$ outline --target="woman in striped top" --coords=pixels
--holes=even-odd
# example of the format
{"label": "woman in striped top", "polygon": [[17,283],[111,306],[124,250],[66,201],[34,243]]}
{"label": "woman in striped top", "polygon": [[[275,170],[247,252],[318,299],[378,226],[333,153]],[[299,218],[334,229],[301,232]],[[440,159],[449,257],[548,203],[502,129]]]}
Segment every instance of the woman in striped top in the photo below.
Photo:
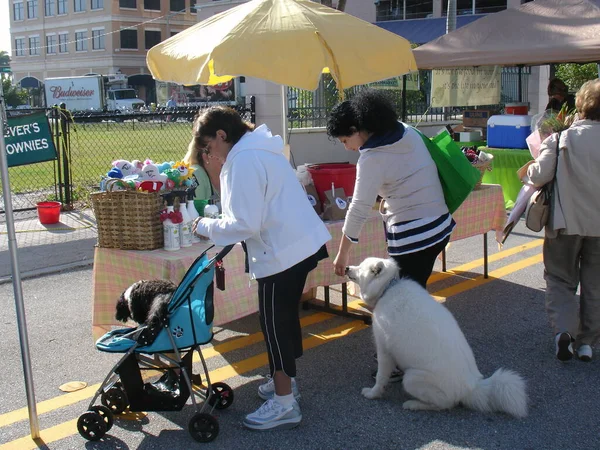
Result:
{"label": "woman in striped top", "polygon": [[380,211],[384,222],[389,255],[399,264],[401,276],[411,277],[425,288],[436,258],[447,244],[455,225],[446,205],[436,166],[419,134],[412,128],[400,122],[391,101],[380,91],[367,89],[359,92],[352,99],[336,105],[328,119],[327,131],[330,136],[339,139],[347,150],[359,152],[355,188],[343,228],[344,235],[334,262],[336,275],[343,276],[347,267],[352,244],[358,242],[360,232],[365,222],[369,217],[378,195],[383,199],[380,205]]}

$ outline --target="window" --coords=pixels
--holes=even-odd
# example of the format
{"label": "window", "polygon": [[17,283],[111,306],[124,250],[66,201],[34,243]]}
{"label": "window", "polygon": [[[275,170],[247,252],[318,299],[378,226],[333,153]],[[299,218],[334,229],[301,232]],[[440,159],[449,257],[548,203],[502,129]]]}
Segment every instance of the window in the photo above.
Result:
{"label": "window", "polygon": [[137,9],[137,0],[119,0],[119,4],[120,8],[128,8]]}
{"label": "window", "polygon": [[13,5],[13,19],[16,21],[20,20],[24,20],[24,6],[23,1],[18,1],[20,2],[15,2]]}
{"label": "window", "polygon": [[433,13],[433,0],[381,0],[376,2],[376,20],[379,21],[398,20],[422,18],[431,17]]}
{"label": "window", "polygon": [[121,49],[138,49],[137,34],[137,30],[133,30],[121,30],[120,33]]}
{"label": "window", "polygon": [[56,54],[57,42],[57,36],[55,35],[47,35],[46,38],[46,53],[49,54]]}
{"label": "window", "polygon": [[52,16],[56,15],[56,0],[45,0],[45,16]]}
{"label": "window", "polygon": [[27,18],[30,19],[37,18],[38,4],[38,0],[28,0],[27,3]]}
{"label": "window", "polygon": [[[487,1],[479,0],[456,0],[457,10],[457,15],[482,14],[497,12],[507,9],[507,0],[485,0]],[[448,0],[442,0],[442,15],[447,17]]]}
{"label": "window", "polygon": [[57,0],[58,11],[58,15],[63,15],[68,13],[67,6],[67,0]]}
{"label": "window", "polygon": [[60,33],[58,36],[58,47],[59,53],[68,53],[68,33]]}
{"label": "window", "polygon": [[87,51],[88,47],[87,46],[87,31],[76,31],[75,34],[76,47],[76,51]]}
{"label": "window", "polygon": [[74,0],[74,12],[81,12],[86,10],[86,1],[84,0]]}
{"label": "window", "polygon": [[180,32],[178,31],[171,31],[170,35],[171,37],[174,36]]}
{"label": "window", "polygon": [[161,42],[161,32],[159,31],[154,31],[146,30],[145,33],[145,49],[149,49]]}
{"label": "window", "polygon": [[103,9],[104,5],[104,0],[91,0],[91,10],[102,9]]}
{"label": "window", "polygon": [[39,55],[40,53],[40,40],[39,36],[35,36],[33,37],[29,37],[29,54],[32,55]]}
{"label": "window", "polygon": [[25,56],[25,39],[23,38],[16,38],[15,41],[15,55],[18,56]]}
{"label": "window", "polygon": [[144,9],[147,10],[155,10],[160,11],[161,9],[160,0],[144,0]]}
{"label": "window", "polygon": [[170,0],[170,11],[175,12],[177,12],[182,11],[186,9],[185,0]]}
{"label": "window", "polygon": [[104,29],[100,29],[96,30],[92,30],[92,49],[95,50],[101,50],[105,49],[104,34]]}

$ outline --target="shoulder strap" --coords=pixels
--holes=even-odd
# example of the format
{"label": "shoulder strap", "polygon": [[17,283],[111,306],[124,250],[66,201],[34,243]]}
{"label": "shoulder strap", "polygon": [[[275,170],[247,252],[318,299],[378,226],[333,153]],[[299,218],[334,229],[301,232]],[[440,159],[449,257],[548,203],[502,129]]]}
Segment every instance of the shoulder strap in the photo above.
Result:
{"label": "shoulder strap", "polygon": [[554,172],[554,174],[553,181],[556,177],[559,159],[560,144],[560,140],[561,132],[558,132],[557,135],[556,154],[556,162]]}

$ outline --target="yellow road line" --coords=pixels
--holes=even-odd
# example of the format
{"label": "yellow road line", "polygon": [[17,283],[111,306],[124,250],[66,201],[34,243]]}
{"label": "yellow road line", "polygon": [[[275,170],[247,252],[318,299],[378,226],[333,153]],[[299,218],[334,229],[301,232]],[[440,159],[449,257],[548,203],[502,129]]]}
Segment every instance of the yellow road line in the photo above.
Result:
{"label": "yellow road line", "polygon": [[[34,450],[42,447],[48,444],[68,437],[78,433],[77,428],[77,419],[76,419],[45,429],[40,432],[41,442],[32,440],[30,436],[20,438],[0,446],[0,450]],[[261,367],[268,364],[268,357],[266,352],[260,354],[233,364],[210,371],[209,374],[212,382],[224,381],[235,376],[243,374]],[[303,340],[303,347],[306,350],[319,346],[333,340],[341,338],[353,333],[366,329],[368,326],[362,321],[354,321],[342,325],[319,334],[315,334]]]}
{"label": "yellow road line", "polygon": [[[487,279],[482,276],[462,282],[448,288],[443,289],[432,294],[438,301],[444,301],[449,297],[488,283],[496,279],[543,261],[543,255],[539,254],[490,272]],[[230,365],[222,367],[210,372],[211,381],[221,381],[268,364],[267,354],[263,353]],[[101,384],[97,384],[80,391],[63,395],[37,404],[38,414],[73,404],[92,397]],[[332,339],[336,339],[368,327],[361,321],[354,321],[324,332],[320,335],[315,335],[303,340],[304,349],[309,349],[315,347]],[[28,418],[27,408],[22,408],[13,412],[0,415],[0,427]],[[48,429],[43,442],[51,442],[68,436],[75,433],[63,435],[66,429],[65,424],[76,423],[76,419]],[[27,441],[35,445],[32,449],[39,448],[29,436],[0,446],[0,450],[25,447],[12,447],[12,444],[18,441],[22,443]],[[233,341],[220,344],[224,350],[229,345],[232,349],[241,348]],[[302,319],[318,316],[314,323],[320,322],[319,316],[333,316],[322,312]],[[349,307],[355,307],[360,305],[360,301],[350,302]],[[240,339],[250,338],[255,335],[251,335]],[[50,430],[57,430],[56,435]],[[47,440],[52,435],[52,441]],[[216,352],[213,356],[217,356]]]}
{"label": "yellow road line", "polygon": [[543,261],[543,254],[538,254],[530,257],[495,270],[488,273],[489,277],[487,279],[481,276],[468,280],[438,291],[433,294],[436,299],[437,300],[442,302],[449,297],[454,296],[466,291],[485,284],[514,272],[518,271],[529,266],[539,263]]}
{"label": "yellow road line", "polygon": [[[236,350],[258,343],[263,342],[263,336],[262,332],[258,332],[242,337],[233,339],[220,344],[215,345],[202,350],[204,358],[207,359],[218,356],[222,354]],[[333,315],[326,313],[317,313],[301,318],[301,327],[304,327],[319,323],[334,317]],[[194,353],[194,362],[199,362],[200,359],[197,353]]]}
{"label": "yellow road line", "polygon": [[[484,263],[483,257],[471,262],[458,266],[451,270],[447,270],[446,272],[436,272],[431,275],[428,282],[429,284],[434,283],[453,276],[460,275],[461,272],[466,272],[478,267],[482,266]],[[488,256],[488,262],[494,262],[521,252],[541,246],[543,243],[543,239],[537,239],[526,244],[498,252]]]}

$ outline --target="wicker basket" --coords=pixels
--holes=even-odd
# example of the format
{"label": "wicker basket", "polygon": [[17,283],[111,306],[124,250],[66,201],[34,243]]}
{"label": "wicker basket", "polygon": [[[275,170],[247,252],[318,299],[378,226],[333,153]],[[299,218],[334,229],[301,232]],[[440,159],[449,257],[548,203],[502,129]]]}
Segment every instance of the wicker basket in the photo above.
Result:
{"label": "wicker basket", "polygon": [[112,192],[99,192],[91,194],[92,206],[97,221],[98,237],[98,247],[131,250],[151,250],[163,247],[164,241],[162,224],[160,220],[160,212],[163,208],[163,200],[157,192],[152,193],[132,191],[116,191]]}
{"label": "wicker basket", "polygon": [[480,171],[480,177],[474,188],[476,189],[480,187],[481,186],[483,177],[486,171],[490,170],[491,172],[491,167],[493,156],[490,160],[483,162],[478,162],[472,165]]}

